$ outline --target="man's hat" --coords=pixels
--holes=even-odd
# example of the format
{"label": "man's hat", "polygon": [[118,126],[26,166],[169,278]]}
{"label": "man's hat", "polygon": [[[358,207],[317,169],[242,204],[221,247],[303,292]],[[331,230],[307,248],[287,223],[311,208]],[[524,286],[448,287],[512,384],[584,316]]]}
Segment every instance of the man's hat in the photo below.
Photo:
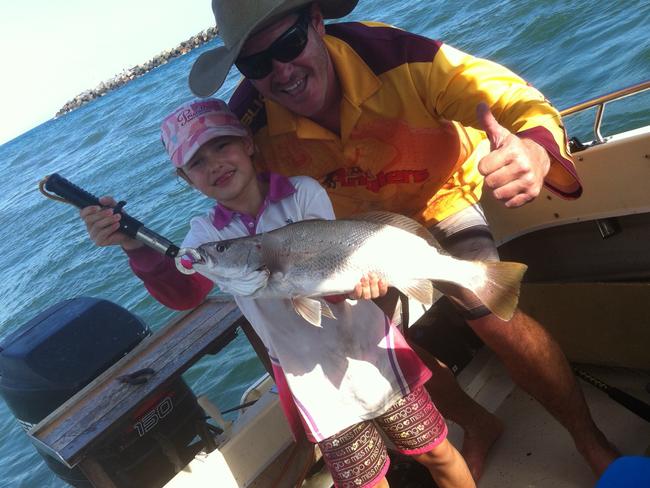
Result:
{"label": "man's hat", "polygon": [[[223,83],[231,67],[238,56],[245,41],[252,33],[269,24],[281,16],[313,2],[315,0],[212,0],[212,7],[220,37],[225,42],[223,46],[202,53],[194,63],[189,76],[189,86],[193,93],[200,97],[208,97],[218,90]],[[359,0],[317,0],[324,18],[329,19],[343,17],[352,11]]]}

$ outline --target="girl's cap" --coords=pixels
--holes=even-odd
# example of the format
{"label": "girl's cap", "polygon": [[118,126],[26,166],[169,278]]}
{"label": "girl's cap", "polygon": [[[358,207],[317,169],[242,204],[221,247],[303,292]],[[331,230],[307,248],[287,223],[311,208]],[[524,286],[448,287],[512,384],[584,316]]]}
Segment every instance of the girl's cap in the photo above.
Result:
{"label": "girl's cap", "polygon": [[185,102],[171,114],[164,119],[161,125],[161,136],[163,144],[174,166],[179,168],[185,165],[203,144],[216,137],[227,136],[247,137],[250,135],[247,129],[230,109],[223,100],[212,98]]}

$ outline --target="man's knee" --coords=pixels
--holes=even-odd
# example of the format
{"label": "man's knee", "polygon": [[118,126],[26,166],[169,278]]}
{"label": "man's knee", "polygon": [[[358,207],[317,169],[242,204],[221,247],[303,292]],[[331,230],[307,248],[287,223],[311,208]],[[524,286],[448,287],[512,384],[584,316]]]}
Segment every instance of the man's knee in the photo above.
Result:
{"label": "man's knee", "polygon": [[507,322],[502,320],[493,314],[489,313],[473,319],[467,319],[467,324],[483,341],[489,345],[495,341],[506,342],[516,341],[517,336],[523,333],[522,329],[529,326],[522,321],[523,315],[518,308],[511,319]]}
{"label": "man's knee", "polygon": [[544,327],[532,317],[517,309],[510,321],[506,322],[491,314],[475,320],[466,321],[470,327],[482,340],[486,345],[497,352],[501,350],[519,350],[556,347],[554,339]]}

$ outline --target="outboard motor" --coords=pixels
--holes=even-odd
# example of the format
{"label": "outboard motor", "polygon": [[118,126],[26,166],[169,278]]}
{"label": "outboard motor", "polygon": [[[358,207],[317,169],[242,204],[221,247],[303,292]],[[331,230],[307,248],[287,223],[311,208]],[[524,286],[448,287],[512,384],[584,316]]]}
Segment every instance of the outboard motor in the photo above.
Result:
{"label": "outboard motor", "polygon": [[[143,322],[123,308],[105,300],[83,297],[61,302],[45,310],[4,339],[0,347],[0,394],[23,428],[27,431],[131,350],[151,332]],[[94,457],[118,487],[161,487],[179,468],[179,464],[187,463],[202,446],[201,442],[191,442],[197,438],[197,423],[205,417],[193,393],[181,378],[162,391],[147,399],[139,409],[115,429],[110,439],[98,447]],[[48,465],[58,476],[69,484],[81,488],[92,487],[79,468],[70,469],[48,454],[38,450]]]}

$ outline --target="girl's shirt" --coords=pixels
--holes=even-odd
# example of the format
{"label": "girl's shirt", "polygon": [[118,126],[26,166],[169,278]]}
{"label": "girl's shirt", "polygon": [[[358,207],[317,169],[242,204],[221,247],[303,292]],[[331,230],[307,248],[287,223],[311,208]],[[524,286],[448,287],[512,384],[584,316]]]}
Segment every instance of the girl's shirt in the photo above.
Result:
{"label": "girl's shirt", "polygon": [[[371,300],[345,300],[329,305],[337,319],[322,317],[322,328],[311,325],[296,313],[289,299],[254,299],[243,296],[235,296],[236,303],[266,346],[277,377],[283,375],[303,421],[315,441],[320,441],[358,422],[380,416],[397,400],[428,380],[431,374],[408,345],[397,329]],[[258,215],[253,217],[237,213],[218,205],[206,215],[191,219],[191,228],[183,243],[183,247],[195,247],[203,243],[245,236],[272,230],[292,222],[313,218],[334,219],[333,210],[326,192],[315,180],[307,177],[287,178],[270,173],[268,194]],[[204,278],[193,275],[186,277],[177,272],[175,281],[160,287],[160,275],[169,279],[171,259],[159,260],[169,264],[155,265],[130,252],[132,268],[143,280],[154,296],[167,305],[202,301],[209,290]],[[195,295],[191,298],[182,297],[187,293]]]}

